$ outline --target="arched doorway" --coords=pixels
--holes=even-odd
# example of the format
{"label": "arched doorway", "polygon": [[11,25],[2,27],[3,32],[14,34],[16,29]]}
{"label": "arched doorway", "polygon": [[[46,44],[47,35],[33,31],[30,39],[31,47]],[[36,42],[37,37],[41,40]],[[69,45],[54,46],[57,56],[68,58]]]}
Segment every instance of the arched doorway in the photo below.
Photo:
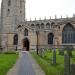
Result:
{"label": "arched doorway", "polygon": [[69,44],[75,43],[75,30],[73,26],[71,25],[73,24],[67,23],[66,26],[64,26],[62,34],[62,43]]}
{"label": "arched doorway", "polygon": [[28,38],[24,38],[23,41],[23,50],[29,51],[29,42]]}
{"label": "arched doorway", "polygon": [[54,45],[53,44],[53,40],[54,34],[53,33],[49,33],[48,36],[48,44]]}

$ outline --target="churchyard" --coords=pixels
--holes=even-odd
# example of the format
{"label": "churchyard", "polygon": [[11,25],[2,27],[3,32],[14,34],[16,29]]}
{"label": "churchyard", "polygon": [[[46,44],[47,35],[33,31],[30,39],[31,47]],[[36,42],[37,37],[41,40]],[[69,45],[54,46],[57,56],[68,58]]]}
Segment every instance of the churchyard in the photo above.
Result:
{"label": "churchyard", "polygon": [[74,72],[75,68],[75,50],[70,46],[66,47],[64,50],[60,49],[41,49],[38,51],[38,55],[37,56],[37,52],[33,52],[31,53],[32,55],[41,67],[45,72],[46,75],[75,75],[75,70]]}
{"label": "churchyard", "polygon": [[6,75],[6,74],[13,65],[15,64],[18,57],[18,52],[16,55],[16,52],[3,52],[5,53],[0,53],[0,75]]}

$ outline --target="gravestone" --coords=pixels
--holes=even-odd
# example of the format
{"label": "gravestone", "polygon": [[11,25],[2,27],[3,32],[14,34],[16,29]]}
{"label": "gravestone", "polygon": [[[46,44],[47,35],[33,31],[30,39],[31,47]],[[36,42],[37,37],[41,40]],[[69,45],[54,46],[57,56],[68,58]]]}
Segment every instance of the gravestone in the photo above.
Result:
{"label": "gravestone", "polygon": [[64,46],[60,46],[59,51],[59,55],[64,55]]}
{"label": "gravestone", "polygon": [[56,49],[54,49],[53,52],[53,63],[55,66],[56,62]]}
{"label": "gravestone", "polygon": [[71,64],[71,75],[75,75],[75,64]]}
{"label": "gravestone", "polygon": [[64,50],[63,49],[59,49],[59,55],[64,55]]}
{"label": "gravestone", "polygon": [[65,54],[64,57],[64,75],[70,75],[70,56],[67,54]]}
{"label": "gravestone", "polygon": [[42,47],[39,51],[39,54],[42,58],[44,54],[44,49]]}
{"label": "gravestone", "polygon": [[68,55],[72,57],[72,53],[73,47],[72,45],[68,45],[66,46],[65,47],[66,52],[67,50]]}

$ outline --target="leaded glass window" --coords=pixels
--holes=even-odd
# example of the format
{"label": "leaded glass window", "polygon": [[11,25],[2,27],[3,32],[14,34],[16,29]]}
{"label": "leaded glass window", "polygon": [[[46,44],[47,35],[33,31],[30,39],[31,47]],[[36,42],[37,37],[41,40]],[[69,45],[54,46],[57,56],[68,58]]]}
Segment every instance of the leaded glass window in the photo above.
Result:
{"label": "leaded glass window", "polygon": [[75,43],[75,31],[73,26],[69,23],[64,27],[62,34],[62,43],[68,43],[66,44],[71,43]]}

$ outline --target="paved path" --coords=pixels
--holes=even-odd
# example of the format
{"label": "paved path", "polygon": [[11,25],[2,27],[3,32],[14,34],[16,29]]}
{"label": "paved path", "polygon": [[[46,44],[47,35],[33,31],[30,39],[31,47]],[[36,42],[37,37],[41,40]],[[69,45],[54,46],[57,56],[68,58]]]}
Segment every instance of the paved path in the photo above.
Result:
{"label": "paved path", "polygon": [[19,67],[19,74],[17,75],[35,75],[34,68],[33,70],[32,64],[29,57],[27,52],[22,52],[22,55]]}
{"label": "paved path", "polygon": [[45,75],[45,74],[40,67],[32,57],[29,52],[20,52],[20,57],[17,62],[14,66],[7,74],[8,75]]}

